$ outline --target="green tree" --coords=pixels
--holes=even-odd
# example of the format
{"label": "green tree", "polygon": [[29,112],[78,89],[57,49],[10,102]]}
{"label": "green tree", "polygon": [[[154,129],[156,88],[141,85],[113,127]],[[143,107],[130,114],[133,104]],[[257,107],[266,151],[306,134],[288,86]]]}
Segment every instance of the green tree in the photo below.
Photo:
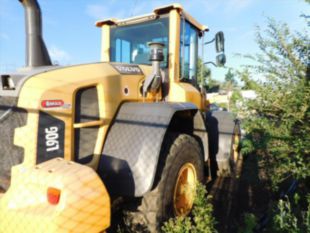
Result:
{"label": "green tree", "polygon": [[[309,42],[310,40],[308,31],[302,32],[291,32],[286,24],[279,23],[272,19],[268,19],[268,28],[263,32],[259,27],[257,30],[257,40],[261,53],[251,57],[257,65],[249,66],[247,70],[242,74],[246,81],[247,85],[251,82],[251,87],[256,91],[257,98],[246,103],[248,117],[245,122],[246,129],[249,133],[244,150],[254,149],[265,161],[274,188],[276,189],[282,181],[288,178],[294,178],[305,184],[309,181],[310,173],[310,100],[309,75],[310,55]],[[264,77],[264,80],[259,81],[252,79],[248,76],[249,71]]]}
{"label": "green tree", "polygon": [[231,68],[230,67],[225,75],[225,80],[223,84],[222,82],[221,89],[227,90],[226,91],[227,93],[234,90],[237,86],[238,83],[237,82],[235,78],[235,74],[233,73]]}
{"label": "green tree", "polygon": [[237,113],[238,113],[239,109],[239,106],[237,105],[241,104],[241,103],[243,99],[240,91],[238,90],[234,90],[229,100],[229,107],[230,111]]}
{"label": "green tree", "polygon": [[228,70],[228,71],[225,75],[225,81],[226,83],[230,83],[234,86],[237,86],[237,81],[235,79],[235,74],[233,73],[231,68],[229,69]]}
{"label": "green tree", "polygon": [[204,86],[206,90],[209,90],[220,86],[220,82],[214,79],[212,79],[212,74],[211,69],[206,66],[203,62],[201,58],[198,58],[197,69],[198,83],[203,85],[203,88]]}
{"label": "green tree", "polygon": [[237,74],[239,78],[243,83],[242,87],[240,88],[243,90],[255,90],[257,87],[257,85],[255,81],[251,79],[252,74],[251,73],[249,70],[250,69],[245,68],[247,69],[245,69],[241,72],[237,71]]}
{"label": "green tree", "polygon": [[211,78],[211,69],[210,69],[204,64],[203,63],[202,59],[200,58],[198,58],[197,66],[197,70],[198,82],[199,84],[203,84],[204,87],[206,84],[207,79]]}
{"label": "green tree", "polygon": [[[310,87],[310,35],[307,28],[302,32],[292,32],[286,24],[277,22],[269,18],[267,29],[263,31],[257,27],[257,42],[261,52],[253,56],[247,56],[255,62],[238,75],[245,84],[245,88],[254,89],[257,95],[256,99],[245,102],[246,109],[243,113],[246,117],[244,124],[247,134],[243,143],[242,153],[248,153],[255,152],[262,161],[266,170],[266,175],[270,178],[272,189],[277,190],[287,180],[298,180],[297,193],[301,200],[295,203],[290,199],[280,200],[274,212],[271,232],[290,232],[294,233],[305,232],[310,232],[309,196],[307,201],[307,196],[310,190]],[[250,77],[255,74],[263,79],[259,80]],[[309,18],[305,18],[308,22],[309,27]]]}

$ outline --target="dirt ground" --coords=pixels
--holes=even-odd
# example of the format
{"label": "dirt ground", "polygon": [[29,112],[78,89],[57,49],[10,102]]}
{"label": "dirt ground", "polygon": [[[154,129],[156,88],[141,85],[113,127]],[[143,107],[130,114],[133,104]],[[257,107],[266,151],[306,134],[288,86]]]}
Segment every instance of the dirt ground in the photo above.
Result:
{"label": "dirt ground", "polygon": [[213,182],[207,185],[209,194],[213,196],[214,211],[215,217],[218,223],[217,226],[219,233],[238,233],[244,221],[244,213],[253,213],[257,216],[263,216],[268,208],[268,205],[271,198],[269,190],[267,188],[263,166],[260,165],[255,155],[251,155],[239,160],[236,170],[236,178],[218,178]]}

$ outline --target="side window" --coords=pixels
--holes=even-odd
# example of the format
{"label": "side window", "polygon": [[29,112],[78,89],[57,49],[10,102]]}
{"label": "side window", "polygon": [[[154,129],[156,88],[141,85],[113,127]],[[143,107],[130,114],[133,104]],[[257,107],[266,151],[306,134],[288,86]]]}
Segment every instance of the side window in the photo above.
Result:
{"label": "side window", "polygon": [[197,71],[198,48],[198,31],[188,22],[184,19],[181,21],[180,46],[180,79],[185,81],[188,80],[192,81],[190,80],[196,79]]}
{"label": "side window", "polygon": [[126,63],[130,63],[130,54],[127,52],[125,51],[130,51],[131,47],[131,43],[129,41],[121,39],[116,39],[115,57],[113,60],[115,60],[119,62]]}
{"label": "side window", "polygon": [[98,91],[96,87],[87,87],[79,90],[76,95],[75,106],[75,117],[74,130],[75,152],[74,150],[75,157],[75,161],[84,164],[88,163],[92,160],[97,140],[99,129],[101,123],[99,113]]}

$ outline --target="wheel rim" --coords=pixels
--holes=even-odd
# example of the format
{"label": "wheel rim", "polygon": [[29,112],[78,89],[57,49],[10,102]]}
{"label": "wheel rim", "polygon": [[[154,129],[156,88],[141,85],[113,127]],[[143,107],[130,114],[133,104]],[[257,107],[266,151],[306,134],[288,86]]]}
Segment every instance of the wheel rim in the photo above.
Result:
{"label": "wheel rim", "polygon": [[232,146],[233,156],[233,161],[236,162],[237,162],[239,154],[239,148],[240,136],[239,131],[240,130],[236,129],[235,128],[234,133]]}
{"label": "wheel rim", "polygon": [[179,171],[177,181],[174,190],[174,195],[173,199],[174,211],[177,217],[178,216],[185,216],[191,211],[193,204],[195,196],[197,179],[197,175],[195,167],[191,163],[187,163],[183,165]]}

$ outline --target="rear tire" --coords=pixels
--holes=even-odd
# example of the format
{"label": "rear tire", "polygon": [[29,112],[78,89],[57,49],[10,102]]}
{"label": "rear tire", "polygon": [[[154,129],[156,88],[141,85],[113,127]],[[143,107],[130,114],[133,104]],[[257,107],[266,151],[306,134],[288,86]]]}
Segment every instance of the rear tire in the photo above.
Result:
{"label": "rear tire", "polygon": [[[236,174],[238,160],[240,159],[239,153],[240,151],[239,145],[241,138],[240,124],[239,124],[238,120],[236,120],[231,123],[233,130],[229,132],[231,132],[230,147],[228,147],[228,154],[229,156],[227,162],[224,162],[228,164],[227,165],[217,166],[220,168],[217,175],[220,177],[228,177],[235,178]],[[227,167],[228,166],[228,169],[223,169],[223,167]]]}
{"label": "rear tire", "polygon": [[[140,206],[138,208],[138,213],[132,220],[142,220],[144,225],[149,232],[160,232],[160,228],[163,222],[171,217],[188,214],[192,208],[194,196],[192,196],[196,188],[197,181],[202,183],[204,179],[204,167],[202,151],[198,143],[194,137],[184,134],[175,135],[169,134],[165,139],[161,154],[160,160],[158,166],[154,189],[143,196]],[[194,184],[194,187],[189,189],[185,187],[187,180],[189,184]],[[179,201],[182,199],[186,199],[186,201]],[[187,192],[191,189],[190,193]]]}

